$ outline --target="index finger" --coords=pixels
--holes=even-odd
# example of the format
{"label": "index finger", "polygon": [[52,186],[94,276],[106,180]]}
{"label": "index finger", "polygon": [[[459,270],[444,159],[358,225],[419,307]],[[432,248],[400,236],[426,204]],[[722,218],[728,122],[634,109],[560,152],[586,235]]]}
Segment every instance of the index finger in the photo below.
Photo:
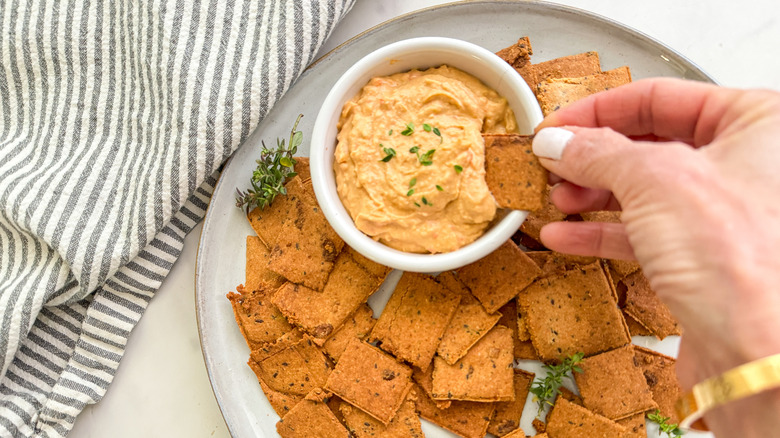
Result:
{"label": "index finger", "polygon": [[720,122],[738,92],[699,82],[667,78],[658,78],[638,81],[587,97],[552,113],[537,127],[537,131],[542,128],[571,125],[585,127],[608,127],[627,136],[656,136],[662,138],[682,141],[697,147],[710,143],[717,133]]}

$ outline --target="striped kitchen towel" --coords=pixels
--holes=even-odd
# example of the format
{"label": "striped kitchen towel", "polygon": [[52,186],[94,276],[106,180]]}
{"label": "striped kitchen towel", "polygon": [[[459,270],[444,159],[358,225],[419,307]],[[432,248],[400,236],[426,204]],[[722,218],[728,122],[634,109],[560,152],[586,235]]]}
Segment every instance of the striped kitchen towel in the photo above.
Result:
{"label": "striped kitchen towel", "polygon": [[234,152],[311,61],[338,21],[350,10],[353,0],[0,0],[0,365],[0,437],[63,437],[70,431],[80,410],[102,398],[118,367],[129,335],[180,253],[185,235],[204,215],[221,164]]}

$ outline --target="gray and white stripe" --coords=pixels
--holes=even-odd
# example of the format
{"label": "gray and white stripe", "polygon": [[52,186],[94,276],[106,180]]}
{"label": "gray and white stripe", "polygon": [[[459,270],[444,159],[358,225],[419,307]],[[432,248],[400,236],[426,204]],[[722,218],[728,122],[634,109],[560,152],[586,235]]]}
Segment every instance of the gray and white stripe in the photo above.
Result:
{"label": "gray and white stripe", "polygon": [[311,61],[330,32],[352,5],[353,0],[0,0],[0,365],[0,436],[64,437],[69,432],[80,410],[102,398],[120,362],[128,337],[180,253],[185,236],[204,216],[221,164],[241,144]]}

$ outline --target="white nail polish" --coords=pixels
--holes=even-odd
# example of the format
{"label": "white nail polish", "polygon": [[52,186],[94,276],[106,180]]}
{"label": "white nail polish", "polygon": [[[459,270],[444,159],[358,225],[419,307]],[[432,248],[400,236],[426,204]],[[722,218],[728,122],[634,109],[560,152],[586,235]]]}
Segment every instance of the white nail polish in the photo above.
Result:
{"label": "white nail polish", "polygon": [[564,150],[569,141],[574,135],[572,132],[562,128],[554,128],[545,128],[541,130],[534,136],[533,143],[533,151],[537,156],[551,159],[560,160]]}

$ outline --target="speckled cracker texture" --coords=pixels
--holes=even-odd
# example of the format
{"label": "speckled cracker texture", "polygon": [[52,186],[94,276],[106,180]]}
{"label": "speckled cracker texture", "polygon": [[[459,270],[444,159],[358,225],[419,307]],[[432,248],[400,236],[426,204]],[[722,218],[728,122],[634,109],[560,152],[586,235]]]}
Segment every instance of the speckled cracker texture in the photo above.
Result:
{"label": "speckled cracker texture", "polygon": [[302,336],[289,333],[273,344],[268,344],[251,352],[249,364],[261,382],[262,381],[272,390],[287,394],[305,395],[314,389],[322,387],[327,380],[332,368],[329,360],[307,335]]}
{"label": "speckled cracker texture", "polygon": [[585,76],[554,79],[547,79],[538,83],[536,93],[542,111],[545,116],[562,107],[598,92],[608,90],[631,82],[631,75],[628,67],[624,66],[612,70]]}
{"label": "speckled cracker texture", "polygon": [[277,196],[271,204],[263,210],[255,208],[248,213],[247,218],[255,232],[269,248],[275,244],[284,224],[288,218],[288,213],[298,200],[307,193],[301,178],[293,178],[284,185],[287,191],[287,196]]}
{"label": "speckled cracker texture", "polygon": [[421,422],[415,410],[415,406],[414,402],[410,400],[406,400],[401,406],[396,415],[386,426],[361,410],[347,403],[342,402],[339,409],[349,430],[354,438],[368,438],[372,437],[385,438],[425,438],[421,428]]}
{"label": "speckled cracker texture", "polygon": [[272,291],[263,289],[247,290],[239,286],[236,291],[226,294],[231,303],[237,323],[250,349],[255,349],[266,343],[273,342],[286,333],[292,330],[292,326],[271,301]]}
{"label": "speckled cracker texture", "polygon": [[259,290],[257,289],[275,290],[285,282],[285,279],[267,268],[270,251],[258,236],[247,236],[246,241],[246,274],[245,289],[249,291]]}
{"label": "speckled cracker texture", "polygon": [[583,373],[575,373],[574,377],[580,391],[585,407],[598,414],[614,420],[622,419],[657,408],[641,368],[635,363],[633,345],[627,346],[584,359],[580,366]]}
{"label": "speckled cracker texture", "polygon": [[549,438],[610,438],[623,437],[626,432],[626,428],[605,417],[601,416],[559,397],[547,418],[546,431]]}
{"label": "speckled cracker texture", "polygon": [[530,62],[530,58],[533,52],[529,37],[525,36],[518,39],[516,43],[497,52],[496,55],[498,56],[509,64],[516,68],[521,68]]}
{"label": "speckled cracker texture", "polygon": [[276,427],[279,434],[282,438],[298,438],[307,437],[330,438],[350,438],[350,435],[346,428],[341,424],[334,414],[325,403],[313,400],[307,399],[299,403],[277,423]]}
{"label": "speckled cracker texture", "polygon": [[651,288],[648,280],[640,269],[629,275],[621,281],[626,287],[626,298],[624,312],[632,317],[640,324],[645,327],[661,340],[670,335],[681,335],[681,330],[677,321],[668,308],[657,296]]}
{"label": "speckled cracker texture", "polygon": [[617,306],[600,264],[597,262],[584,267],[567,271],[561,274],[540,279],[526,289],[519,295],[518,302],[527,316],[527,325],[533,344],[542,360],[554,362],[582,351],[586,357],[626,345],[630,342],[630,337],[621,313]]}
{"label": "speckled cracker texture", "polygon": [[645,418],[645,413],[641,413],[616,421],[616,423],[626,428],[627,431],[623,438],[647,438],[648,436]]}
{"label": "speckled cracker texture", "polygon": [[541,245],[540,232],[542,227],[547,224],[553,222],[565,220],[566,215],[557,208],[552,202],[549,195],[550,191],[550,187],[548,185],[545,191],[544,202],[542,208],[532,212],[528,216],[521,226],[520,231]]}
{"label": "speckled cracker texture", "polygon": [[429,275],[405,272],[378,320],[369,338],[372,342],[378,340],[380,348],[423,370],[429,366],[445,331],[459,305],[461,295],[453,293]]}
{"label": "speckled cracker texture", "polygon": [[375,347],[357,339],[353,339],[348,345],[327,381],[325,388],[337,395],[345,401],[361,409],[385,425],[389,424],[405,399],[411,387],[411,369],[401,364]]}
{"label": "speckled cracker texture", "polygon": [[487,402],[498,401],[513,401],[515,396],[513,380],[513,346],[512,333],[509,328],[498,325],[472,347],[466,355],[453,365],[447,364],[441,357],[435,357],[432,384],[432,392],[434,400],[457,400]]}
{"label": "speckled cracker texture", "polygon": [[335,361],[337,361],[353,337],[362,340],[367,338],[376,321],[373,317],[373,311],[367,304],[363,304],[347,319],[345,323],[330,336],[323,344],[323,349],[328,356]]}
{"label": "speckled cracker texture", "polygon": [[544,204],[544,196],[547,185],[547,170],[542,166],[532,150],[532,136],[483,134],[485,145],[485,154],[486,182],[499,207],[517,210],[524,210],[531,211],[541,209]]}
{"label": "speckled cracker texture", "polygon": [[601,72],[600,61],[598,53],[593,51],[561,57],[535,64],[531,67],[534,77],[534,85],[549,79],[560,78],[568,78],[579,77],[596,74]]}
{"label": "speckled cracker texture", "polygon": [[512,432],[518,430],[522,413],[525,405],[528,393],[535,376],[534,373],[527,372],[519,369],[514,369],[514,381],[515,400],[508,402],[496,402],[496,412],[488,427],[488,432],[493,434],[499,437],[503,437]]}
{"label": "speckled cracker texture", "polygon": [[419,387],[415,387],[413,391],[416,402],[416,408],[420,416],[445,429],[465,438],[484,438],[488,425],[495,412],[495,403],[482,403],[462,401],[453,401],[447,409],[440,409]]}
{"label": "speckled cracker texture", "polygon": [[536,279],[541,272],[537,265],[509,239],[492,253],[482,259],[458,269],[457,273],[460,280],[468,287],[489,313],[495,312],[518,294],[522,290]]}
{"label": "speckled cracker texture", "polygon": [[671,418],[671,423],[680,423],[675,408],[675,404],[681,393],[681,389],[677,377],[675,369],[676,359],[639,346],[634,346],[635,362],[640,368],[651,391],[653,400],[657,403],[662,415]]}

